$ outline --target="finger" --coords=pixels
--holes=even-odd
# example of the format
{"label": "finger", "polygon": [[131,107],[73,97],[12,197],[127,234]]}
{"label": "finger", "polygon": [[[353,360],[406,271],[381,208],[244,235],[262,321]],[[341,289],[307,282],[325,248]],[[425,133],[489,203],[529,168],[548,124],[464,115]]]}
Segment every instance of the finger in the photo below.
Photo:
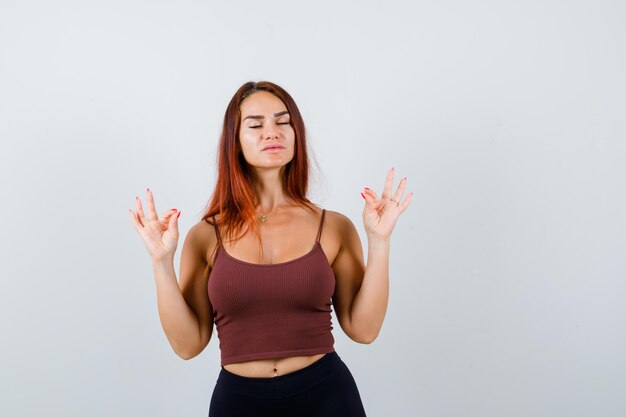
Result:
{"label": "finger", "polygon": [[151,191],[148,187],[146,191],[147,197],[147,215],[149,220],[154,220],[158,219],[158,214],[156,210],[154,198],[152,191]]}
{"label": "finger", "polygon": [[414,192],[409,192],[402,203],[399,207],[400,211],[400,214],[402,214],[406,209],[408,207],[412,197],[413,193]]}
{"label": "finger", "polygon": [[377,194],[373,189],[366,187],[364,187],[365,192],[371,195],[372,195],[373,198],[377,200],[378,199]]}
{"label": "finger", "polygon": [[366,194],[368,194],[372,196],[374,204],[373,207],[376,209],[380,208],[381,204],[382,204],[382,200],[380,200],[377,196],[376,192],[374,190],[367,187],[364,188]]}
{"label": "finger", "polygon": [[174,236],[178,236],[178,218],[180,217],[181,211],[178,211],[176,215],[172,215],[169,220],[168,224],[168,228]]}
{"label": "finger", "polygon": [[388,171],[385,181],[383,192],[381,198],[382,200],[391,198],[391,193],[393,182],[394,175],[395,171],[393,167]]}
{"label": "finger", "polygon": [[168,227],[169,222],[172,216],[176,216],[178,210],[174,209],[170,209],[164,216],[161,217],[160,222],[161,226],[166,230]]}
{"label": "finger", "polygon": [[405,177],[401,179],[398,187],[395,194],[394,195],[393,200],[397,201],[399,202],[403,196],[407,181],[407,177]]}
{"label": "finger", "polygon": [[129,212],[131,219],[132,224],[140,235],[141,236],[143,232],[143,227],[140,222],[136,213],[134,212],[129,208]]}
{"label": "finger", "polygon": [[177,212],[177,209],[175,208],[171,208],[162,215],[161,218],[160,217],[162,223],[167,223],[169,217]]}
{"label": "finger", "polygon": [[142,205],[141,200],[138,196],[136,196],[136,200],[137,216],[140,223],[142,227],[145,227],[146,221],[145,215],[144,214]]}

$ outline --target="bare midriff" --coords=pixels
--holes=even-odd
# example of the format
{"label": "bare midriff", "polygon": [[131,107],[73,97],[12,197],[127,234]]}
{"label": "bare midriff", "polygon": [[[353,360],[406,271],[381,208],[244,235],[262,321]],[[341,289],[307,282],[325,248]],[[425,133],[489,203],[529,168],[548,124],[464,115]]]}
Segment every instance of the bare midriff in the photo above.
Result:
{"label": "bare midriff", "polygon": [[291,373],[297,371],[310,365],[325,356],[325,353],[309,356],[299,356],[279,358],[274,358],[236,363],[225,365],[223,368],[232,373],[243,377],[264,378],[270,378]]}

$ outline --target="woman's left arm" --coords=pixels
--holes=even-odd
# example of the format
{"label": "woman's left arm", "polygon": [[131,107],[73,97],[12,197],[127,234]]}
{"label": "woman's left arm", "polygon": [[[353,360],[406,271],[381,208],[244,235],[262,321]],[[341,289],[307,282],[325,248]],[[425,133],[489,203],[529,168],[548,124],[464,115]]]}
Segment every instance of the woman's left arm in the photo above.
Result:
{"label": "woman's left arm", "polygon": [[363,273],[362,252],[359,236],[353,225],[349,224],[345,234],[346,244],[339,253],[336,268],[337,281],[335,310],[342,327],[350,338],[361,343],[371,343],[378,337],[386,312],[389,295],[389,269],[390,237],[398,218],[407,208],[411,199],[412,192],[407,195],[402,203],[400,202],[406,186],[406,176],[401,180],[395,194],[391,194],[394,172],[393,167],[387,175],[383,192],[380,199],[372,189],[367,188],[361,193],[366,203],[363,213],[363,220],[368,240],[368,249],[367,264]]}
{"label": "woman's left arm", "polygon": [[387,308],[389,295],[389,240],[375,240],[368,237],[368,249],[367,264],[361,285],[353,300],[350,313],[350,321],[356,340],[360,340],[364,343],[371,343],[377,338],[383,323]]}

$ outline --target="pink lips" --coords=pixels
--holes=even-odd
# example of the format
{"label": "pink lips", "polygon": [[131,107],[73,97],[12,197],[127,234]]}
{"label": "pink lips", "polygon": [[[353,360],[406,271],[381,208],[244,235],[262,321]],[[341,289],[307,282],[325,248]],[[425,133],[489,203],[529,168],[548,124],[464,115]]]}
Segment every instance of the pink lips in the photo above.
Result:
{"label": "pink lips", "polygon": [[271,145],[263,149],[263,151],[277,150],[284,149],[284,147],[279,145]]}

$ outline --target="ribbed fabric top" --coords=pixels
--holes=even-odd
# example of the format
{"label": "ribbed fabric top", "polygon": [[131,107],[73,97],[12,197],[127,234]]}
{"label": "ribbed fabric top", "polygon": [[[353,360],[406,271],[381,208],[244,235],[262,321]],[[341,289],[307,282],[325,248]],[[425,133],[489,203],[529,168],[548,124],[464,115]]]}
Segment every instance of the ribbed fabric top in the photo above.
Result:
{"label": "ribbed fabric top", "polygon": [[220,240],[213,267],[209,277],[208,294],[213,310],[221,354],[221,365],[267,358],[308,355],[334,352],[331,317],[331,299],[335,289],[335,276],[321,247],[320,239],[325,213],[323,209],[315,245],[308,253],[293,260],[274,264],[259,264],[246,262],[233,257],[224,250]]}

